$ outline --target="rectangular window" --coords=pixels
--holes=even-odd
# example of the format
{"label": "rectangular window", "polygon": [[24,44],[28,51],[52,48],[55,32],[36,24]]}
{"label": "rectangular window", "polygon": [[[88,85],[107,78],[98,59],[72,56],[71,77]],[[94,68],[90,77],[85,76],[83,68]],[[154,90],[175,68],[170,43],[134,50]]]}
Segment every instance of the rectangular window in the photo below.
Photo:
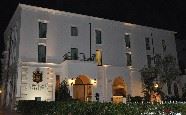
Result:
{"label": "rectangular window", "polygon": [[35,97],[36,102],[37,101],[41,101],[41,97]]}
{"label": "rectangular window", "polygon": [[166,45],[165,40],[162,40],[162,42],[163,52],[167,51],[166,50]]}
{"label": "rectangular window", "polygon": [[158,64],[158,66],[161,62],[161,55],[156,54],[154,57],[154,64]]}
{"label": "rectangular window", "polygon": [[96,36],[96,44],[102,44],[101,33],[101,31],[99,30],[95,30]]}
{"label": "rectangular window", "polygon": [[147,36],[145,39],[146,45],[146,50],[150,50],[150,40]]}
{"label": "rectangular window", "polygon": [[46,46],[44,45],[38,45],[38,62],[44,62],[45,64],[46,60]]}
{"label": "rectangular window", "polygon": [[131,66],[132,64],[131,54],[130,53],[126,53],[127,61],[127,66]]}
{"label": "rectangular window", "polygon": [[78,28],[76,27],[71,27],[71,36],[78,36]]}
{"label": "rectangular window", "polygon": [[132,47],[130,45],[130,35],[129,34],[125,34],[125,39],[126,47],[128,48]]}
{"label": "rectangular window", "polygon": [[60,75],[56,75],[56,90],[59,90],[60,86]]}
{"label": "rectangular window", "polygon": [[147,62],[149,68],[151,65],[151,55],[147,55]]}
{"label": "rectangular window", "polygon": [[96,62],[98,66],[102,66],[102,54],[101,50],[96,50]]}
{"label": "rectangular window", "polygon": [[46,38],[47,32],[47,23],[39,22],[39,38]]}
{"label": "rectangular window", "polygon": [[155,53],[154,47],[153,46],[153,56]]}
{"label": "rectangular window", "polygon": [[74,60],[78,60],[78,49],[76,48],[71,48],[71,59]]}

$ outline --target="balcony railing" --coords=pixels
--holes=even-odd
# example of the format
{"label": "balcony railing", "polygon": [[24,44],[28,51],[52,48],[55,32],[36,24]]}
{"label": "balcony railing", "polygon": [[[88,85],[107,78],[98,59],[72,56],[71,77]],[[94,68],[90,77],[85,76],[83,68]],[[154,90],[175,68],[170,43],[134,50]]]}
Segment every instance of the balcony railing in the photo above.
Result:
{"label": "balcony railing", "polygon": [[65,61],[66,60],[74,60],[87,61],[95,61],[95,56],[97,55],[93,54],[92,54],[91,58],[86,58],[86,57],[85,53],[79,53],[77,58],[72,57],[70,52],[67,52],[69,53],[65,53],[63,56],[63,60]]}

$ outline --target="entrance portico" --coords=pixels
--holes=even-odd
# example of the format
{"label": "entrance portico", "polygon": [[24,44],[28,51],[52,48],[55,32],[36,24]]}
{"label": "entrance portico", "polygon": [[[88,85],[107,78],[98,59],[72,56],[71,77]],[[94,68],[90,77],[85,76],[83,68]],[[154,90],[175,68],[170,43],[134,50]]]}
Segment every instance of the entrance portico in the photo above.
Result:
{"label": "entrance portico", "polygon": [[126,100],[127,87],[125,83],[124,82],[123,78],[121,77],[116,77],[113,82],[112,89],[113,98],[112,96],[113,100],[113,102],[116,103],[122,103],[124,101],[124,97]]}
{"label": "entrance portico", "polygon": [[92,99],[92,92],[93,84],[91,84],[91,80],[86,76],[84,75],[80,75],[76,78],[75,83],[73,86],[73,98],[81,101],[91,101]]}

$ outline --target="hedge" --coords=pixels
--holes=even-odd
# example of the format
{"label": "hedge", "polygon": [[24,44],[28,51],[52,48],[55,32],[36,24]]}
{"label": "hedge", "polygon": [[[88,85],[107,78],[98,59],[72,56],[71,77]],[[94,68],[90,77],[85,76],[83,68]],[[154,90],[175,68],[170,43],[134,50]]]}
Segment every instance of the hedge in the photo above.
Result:
{"label": "hedge", "polygon": [[25,115],[151,115],[176,115],[176,113],[181,113],[178,115],[186,115],[186,103],[167,103],[161,104],[141,103],[137,103],[117,104],[109,103],[89,102],[55,102],[37,101],[18,101],[16,106],[17,112],[22,114]]}

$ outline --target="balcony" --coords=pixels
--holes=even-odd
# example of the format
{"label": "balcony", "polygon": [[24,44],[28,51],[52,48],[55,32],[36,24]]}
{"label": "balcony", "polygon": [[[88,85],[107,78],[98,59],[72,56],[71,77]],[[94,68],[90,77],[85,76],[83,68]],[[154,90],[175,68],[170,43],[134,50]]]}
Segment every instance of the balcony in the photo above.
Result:
{"label": "balcony", "polygon": [[92,56],[88,58],[86,57],[85,53],[81,53],[74,55],[73,56],[71,52],[67,52],[69,53],[65,53],[63,56],[63,60],[65,61],[66,60],[73,60],[86,61],[95,61],[95,56],[97,55],[93,54],[92,55]]}

